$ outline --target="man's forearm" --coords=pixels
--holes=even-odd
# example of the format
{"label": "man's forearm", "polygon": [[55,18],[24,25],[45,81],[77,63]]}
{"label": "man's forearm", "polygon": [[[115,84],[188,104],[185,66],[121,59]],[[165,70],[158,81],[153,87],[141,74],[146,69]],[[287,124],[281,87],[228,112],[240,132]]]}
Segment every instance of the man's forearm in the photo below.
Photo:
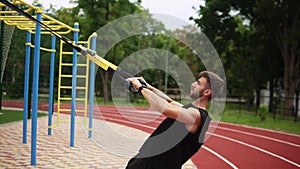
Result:
{"label": "man's forearm", "polygon": [[143,95],[150,105],[150,110],[159,112],[166,116],[170,118],[177,119],[180,111],[182,107],[180,104],[175,104],[172,102],[170,103],[166,100],[159,96],[148,88],[141,90],[142,95]]}
{"label": "man's forearm", "polygon": [[150,85],[148,85],[148,89],[152,91],[154,93],[159,97],[163,99],[169,103],[173,105],[180,106],[182,106],[182,104],[176,101],[175,101],[168,96],[164,93],[156,88]]}
{"label": "man's forearm", "polygon": [[169,104],[166,99],[163,98],[158,95],[153,91],[151,90],[154,88],[145,88],[147,89],[143,89],[141,92],[145,99],[147,100],[151,107],[150,108],[151,110],[156,111],[162,113],[164,112],[165,106],[166,108],[167,104]]}
{"label": "man's forearm", "polygon": [[149,91],[150,90],[158,96],[167,101],[168,102],[172,102],[172,99],[168,96],[156,88],[150,85],[148,87]]}
{"label": "man's forearm", "polygon": [[[139,89],[140,91],[140,87],[144,87],[146,86],[146,90],[149,90],[149,92],[157,97],[158,97],[166,102],[176,106],[181,106],[183,105],[173,100],[168,96],[159,90],[149,84],[142,78],[128,78],[128,82],[129,80],[132,84],[132,85],[135,89]],[[141,84],[141,80],[145,82],[143,83],[146,83],[146,85],[144,86]]]}

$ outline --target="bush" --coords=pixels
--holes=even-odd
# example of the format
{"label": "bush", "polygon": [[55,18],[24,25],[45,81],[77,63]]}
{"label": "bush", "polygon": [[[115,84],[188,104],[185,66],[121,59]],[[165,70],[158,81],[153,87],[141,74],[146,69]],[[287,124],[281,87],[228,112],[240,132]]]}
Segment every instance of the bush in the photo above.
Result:
{"label": "bush", "polygon": [[261,121],[261,122],[265,122],[266,119],[268,114],[268,107],[266,106],[260,106],[258,112],[258,116],[260,117]]}

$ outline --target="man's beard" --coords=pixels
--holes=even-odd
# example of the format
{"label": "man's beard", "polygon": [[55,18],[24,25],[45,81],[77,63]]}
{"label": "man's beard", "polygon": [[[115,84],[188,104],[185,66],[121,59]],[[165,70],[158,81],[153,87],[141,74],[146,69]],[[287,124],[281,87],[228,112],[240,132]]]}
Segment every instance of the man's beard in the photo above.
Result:
{"label": "man's beard", "polygon": [[198,93],[194,92],[190,94],[190,97],[194,100],[195,100],[202,97],[204,94],[205,89],[201,89]]}

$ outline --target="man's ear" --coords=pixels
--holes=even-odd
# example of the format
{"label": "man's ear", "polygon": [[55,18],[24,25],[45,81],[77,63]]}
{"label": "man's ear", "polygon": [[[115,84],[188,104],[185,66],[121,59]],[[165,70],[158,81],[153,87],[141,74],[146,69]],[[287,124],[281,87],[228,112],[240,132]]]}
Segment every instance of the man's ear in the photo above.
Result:
{"label": "man's ear", "polygon": [[212,90],[210,89],[205,89],[204,94],[206,96],[211,96],[212,94]]}

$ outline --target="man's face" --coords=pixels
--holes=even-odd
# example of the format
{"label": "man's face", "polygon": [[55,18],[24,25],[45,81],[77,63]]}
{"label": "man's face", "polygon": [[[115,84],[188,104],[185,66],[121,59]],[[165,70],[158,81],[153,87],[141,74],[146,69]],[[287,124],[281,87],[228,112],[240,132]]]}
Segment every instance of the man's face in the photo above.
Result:
{"label": "man's face", "polygon": [[206,90],[210,88],[208,88],[207,79],[203,77],[200,78],[191,84],[191,86],[190,97],[195,100],[204,96],[205,89]]}

